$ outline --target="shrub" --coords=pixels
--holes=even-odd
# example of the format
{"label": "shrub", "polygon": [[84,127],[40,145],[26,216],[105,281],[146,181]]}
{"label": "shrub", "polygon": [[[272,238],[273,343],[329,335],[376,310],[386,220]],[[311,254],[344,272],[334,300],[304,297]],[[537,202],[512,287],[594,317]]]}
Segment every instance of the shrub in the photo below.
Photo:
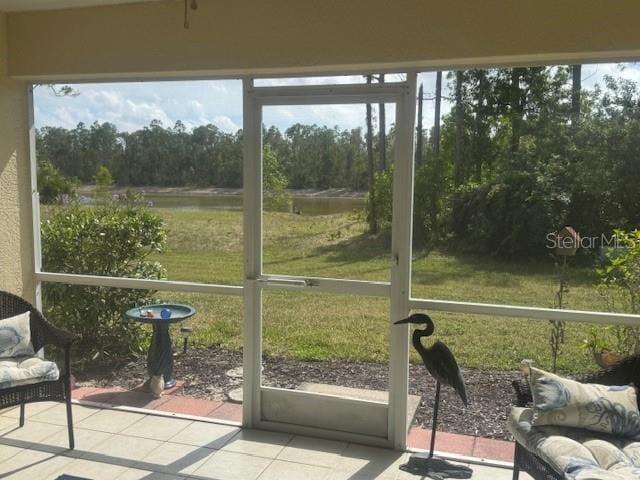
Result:
{"label": "shrub", "polygon": [[[164,271],[159,263],[147,260],[151,252],[160,252],[166,240],[162,219],[138,205],[114,203],[97,207],[84,207],[74,202],[69,205],[55,209],[49,218],[42,226],[42,242],[43,266],[45,271],[119,277],[158,279],[163,277]],[[64,327],[83,336],[78,345],[78,352],[81,356],[94,355],[114,355],[140,351],[146,340],[145,332],[140,324],[123,320],[126,309],[153,301],[153,291],[86,286],[68,286],[61,284],[47,284],[43,290],[45,314]]]}
{"label": "shrub", "polygon": [[96,192],[96,200],[100,203],[108,203],[111,199],[111,188],[113,184],[113,178],[109,170],[106,166],[102,165],[98,170],[95,176]]}
{"label": "shrub", "polygon": [[451,212],[454,236],[458,247],[464,251],[476,253],[486,253],[507,256],[533,256],[547,253],[545,246],[546,235],[562,226],[566,217],[567,199],[555,187],[553,183],[533,172],[507,172],[496,180],[479,185],[469,184],[461,186],[455,193]]}
{"label": "shrub", "polygon": [[267,145],[264,150],[263,157],[263,173],[265,196],[265,204],[269,209],[274,210],[286,211],[290,210],[291,204],[291,200],[289,196],[286,192],[288,185],[288,181],[283,171],[279,160],[275,152]]}
{"label": "shrub", "polygon": [[[629,232],[622,230],[615,230],[614,232],[619,248],[609,250],[606,254],[609,263],[605,267],[596,269],[601,281],[597,289],[606,304],[606,310],[636,314],[640,313],[640,230],[634,230]],[[585,340],[585,344],[593,349],[610,349],[622,355],[627,355],[640,352],[640,327],[615,325],[617,326],[607,326],[600,330],[592,329],[591,339]]]}
{"label": "shrub", "polygon": [[[443,174],[437,163],[433,162],[416,169],[415,176],[414,197],[413,240],[416,246],[432,245],[438,240],[442,225],[441,225],[446,206],[443,200],[443,192],[445,188]],[[393,199],[393,184],[394,168],[392,165],[388,170],[375,172],[375,180],[374,187],[375,191],[377,224],[383,229],[390,228],[392,221]],[[371,215],[370,196],[366,196],[366,207],[367,215]]]}
{"label": "shrub", "polygon": [[608,301],[617,301],[617,308],[630,313],[640,313],[640,229],[629,232],[622,230],[615,230],[614,235],[619,248],[610,250],[606,254],[609,263],[602,268],[596,269],[601,279],[601,286],[605,288],[608,294]]}
{"label": "shrub", "polygon": [[441,157],[434,156],[428,163],[417,168],[415,172],[414,201],[414,224],[413,229],[415,246],[431,247],[443,240],[447,232],[446,224],[447,212],[449,207],[450,189],[447,180],[448,176],[447,167]]}
{"label": "shrub", "polygon": [[48,160],[38,162],[38,189],[40,197],[40,201],[44,204],[62,203],[64,197],[72,198],[76,196],[77,186],[75,181],[66,177]]}
{"label": "shrub", "polygon": [[[381,229],[390,228],[392,220],[393,198],[393,167],[390,167],[388,170],[376,172],[374,179],[374,188],[375,194],[377,223]],[[368,215],[371,215],[370,206],[370,197],[367,195],[367,205]]]}

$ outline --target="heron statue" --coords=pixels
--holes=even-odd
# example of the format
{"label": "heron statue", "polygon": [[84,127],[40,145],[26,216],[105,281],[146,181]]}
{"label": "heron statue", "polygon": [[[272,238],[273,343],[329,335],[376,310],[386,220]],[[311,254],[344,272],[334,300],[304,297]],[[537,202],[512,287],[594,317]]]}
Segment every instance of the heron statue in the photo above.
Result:
{"label": "heron statue", "polygon": [[447,478],[471,478],[472,470],[466,466],[453,464],[441,459],[434,458],[434,451],[440,396],[441,384],[451,386],[458,394],[465,406],[469,405],[466,387],[463,377],[453,354],[445,344],[438,340],[430,347],[425,347],[422,343],[422,338],[431,336],[435,330],[433,320],[425,313],[416,313],[404,319],[395,322],[395,324],[412,324],[425,325],[424,329],[415,328],[412,335],[412,343],[414,348],[420,356],[426,369],[436,381],[436,388],[433,412],[432,430],[428,457],[416,456],[411,457],[408,464],[403,465],[403,469],[412,473],[427,476],[436,480]]}

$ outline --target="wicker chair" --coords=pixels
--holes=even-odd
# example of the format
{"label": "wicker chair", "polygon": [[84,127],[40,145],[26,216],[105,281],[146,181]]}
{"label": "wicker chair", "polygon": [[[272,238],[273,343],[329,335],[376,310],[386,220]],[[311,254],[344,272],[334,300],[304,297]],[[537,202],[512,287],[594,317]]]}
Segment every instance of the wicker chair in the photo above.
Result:
{"label": "wicker chair", "polygon": [[[635,355],[627,358],[610,368],[596,372],[578,380],[584,383],[594,383],[606,385],[626,385],[632,383],[640,386],[640,355]],[[525,471],[536,480],[563,480],[564,476],[556,471],[548,464],[516,441],[514,459],[513,480],[518,480],[520,471]],[[516,394],[516,406],[525,407],[531,406],[532,398],[530,387],[524,379],[516,379],[512,384]]]}
{"label": "wicker chair", "polygon": [[0,291],[0,320],[30,311],[30,319],[31,340],[36,353],[44,346],[51,345],[64,349],[64,371],[61,372],[58,380],[42,382],[0,389],[0,409],[20,405],[20,427],[24,426],[25,416],[25,404],[40,401],[62,401],[66,403],[69,443],[70,449],[74,449],[75,445],[74,439],[71,402],[70,364],[70,348],[77,336],[53,326],[44,317],[34,306],[16,295],[6,292]]}

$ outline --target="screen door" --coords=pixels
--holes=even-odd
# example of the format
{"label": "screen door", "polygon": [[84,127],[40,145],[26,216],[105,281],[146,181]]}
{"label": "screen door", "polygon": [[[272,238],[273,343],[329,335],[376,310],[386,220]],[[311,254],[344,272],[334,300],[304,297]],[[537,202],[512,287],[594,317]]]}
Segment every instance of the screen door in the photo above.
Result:
{"label": "screen door", "polygon": [[[381,84],[256,86],[251,78],[244,81],[244,232],[245,232],[245,283],[244,424],[254,427],[403,448],[407,429],[408,327],[391,325],[409,312],[415,75],[406,74],[401,81]],[[368,139],[367,130],[377,145],[375,184],[386,184],[386,210],[380,221],[383,232],[373,236],[363,230],[364,204],[371,198],[354,198],[337,189],[320,196],[314,189],[320,178],[338,185],[341,177],[357,179],[372,172],[355,137]],[[363,136],[340,123],[341,117],[373,118],[376,127],[366,130]],[[332,107],[333,117],[325,124],[302,128],[309,113]],[[278,186],[279,169],[288,168],[296,190],[284,190]],[[288,135],[291,146],[288,151],[278,150],[277,135]],[[333,140],[336,136],[355,136],[338,151]],[[270,126],[279,121],[284,132],[275,132]],[[368,363],[365,380],[358,364]],[[368,251],[378,252],[374,259],[367,258]],[[388,162],[382,170],[378,161]]]}

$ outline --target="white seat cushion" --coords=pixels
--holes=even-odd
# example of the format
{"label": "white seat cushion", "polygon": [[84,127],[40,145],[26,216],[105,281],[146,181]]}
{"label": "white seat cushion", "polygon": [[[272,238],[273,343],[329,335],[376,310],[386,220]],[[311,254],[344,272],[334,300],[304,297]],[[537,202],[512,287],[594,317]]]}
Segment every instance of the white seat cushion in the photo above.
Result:
{"label": "white seat cushion", "polygon": [[576,428],[545,425],[531,425],[535,413],[529,408],[512,407],[507,427],[521,445],[549,464],[555,470],[569,480],[626,480],[640,477],[640,439],[627,438]]}
{"label": "white seat cushion", "polygon": [[54,362],[44,360],[36,356],[29,357],[0,358],[0,389],[8,388],[45,381],[52,381],[59,379],[59,370],[57,366]]}
{"label": "white seat cushion", "polygon": [[30,326],[30,312],[26,312],[9,318],[0,319],[0,358],[10,358],[20,356],[31,356],[35,354],[31,341]]}

